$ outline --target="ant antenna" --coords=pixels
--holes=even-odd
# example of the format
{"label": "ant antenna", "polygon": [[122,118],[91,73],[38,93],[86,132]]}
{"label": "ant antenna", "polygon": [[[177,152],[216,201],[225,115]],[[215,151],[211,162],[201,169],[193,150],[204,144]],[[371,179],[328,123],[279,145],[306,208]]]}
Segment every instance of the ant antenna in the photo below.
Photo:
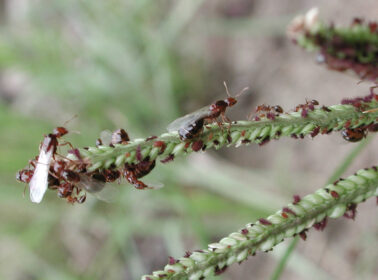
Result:
{"label": "ant antenna", "polygon": [[249,87],[246,87],[242,89],[235,97],[236,98],[243,94],[245,91],[249,90]]}
{"label": "ant antenna", "polygon": [[[246,87],[242,89],[239,93],[235,95],[235,98],[239,97],[241,95],[246,91],[249,90],[249,87]],[[230,97],[231,97],[231,96],[228,89],[226,82],[224,81],[223,83],[225,87],[227,95]]]}
{"label": "ant antenna", "polygon": [[66,126],[69,122],[78,117],[78,116],[76,113],[75,115],[63,123],[63,126]]}
{"label": "ant antenna", "polygon": [[231,97],[231,96],[228,89],[227,85],[225,81],[223,81],[224,86],[226,90],[227,95],[229,96],[227,97]]}

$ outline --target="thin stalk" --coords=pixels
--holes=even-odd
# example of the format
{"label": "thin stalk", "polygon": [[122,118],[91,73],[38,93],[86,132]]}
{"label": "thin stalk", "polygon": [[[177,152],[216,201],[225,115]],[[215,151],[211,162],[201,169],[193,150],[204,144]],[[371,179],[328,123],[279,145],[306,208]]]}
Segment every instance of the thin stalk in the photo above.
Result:
{"label": "thin stalk", "polygon": [[[342,175],[352,163],[359,154],[370,142],[373,137],[369,137],[358,144],[346,157],[339,166],[330,177],[327,181],[327,184],[330,184],[335,181],[339,179]],[[299,238],[294,238],[291,242],[281,259],[275,270],[271,279],[276,280],[280,279],[282,272],[283,272],[289,258],[296,246]]]}
{"label": "thin stalk", "polygon": [[[92,171],[103,168],[109,168],[110,166],[119,167],[126,163],[131,164],[135,164],[139,163],[141,159],[147,159],[151,161],[159,158],[167,161],[181,155],[186,155],[194,151],[203,150],[211,148],[219,149],[224,146],[238,146],[243,144],[247,145],[251,143],[263,144],[270,140],[277,139],[286,136],[297,138],[302,138],[307,135],[314,137],[319,133],[330,133],[334,131],[341,131],[347,126],[350,128],[363,127],[375,123],[378,117],[378,112],[374,111],[367,113],[363,113],[351,105],[333,105],[326,108],[319,108],[312,111],[308,111],[307,116],[303,117],[301,111],[282,114],[276,117],[272,120],[267,118],[256,121],[234,121],[231,125],[225,124],[221,127],[216,124],[206,125],[200,137],[190,141],[181,141],[177,132],[165,133],[153,139],[149,138],[145,139],[136,139],[125,145],[115,145],[115,147],[103,146],[80,149],[81,156],[90,164],[88,171]],[[374,108],[378,107],[378,101],[373,101],[367,104],[367,108]],[[78,159],[71,153],[67,158],[74,159]],[[162,142],[164,147],[161,146]]]}
{"label": "thin stalk", "polygon": [[307,196],[298,201],[289,204],[284,208],[265,219],[260,219],[256,222],[248,224],[243,228],[222,239],[217,243],[209,244],[208,249],[192,252],[176,260],[171,259],[164,269],[142,277],[143,280],[184,279],[194,280],[202,279],[221,274],[232,264],[242,262],[259,251],[267,252],[286,238],[304,234],[304,232],[314,226],[319,229],[324,228],[326,218],[337,218],[343,216],[345,212],[355,209],[350,205],[356,205],[370,197],[378,195],[378,168],[376,167],[362,169],[345,179],[326,186]]}

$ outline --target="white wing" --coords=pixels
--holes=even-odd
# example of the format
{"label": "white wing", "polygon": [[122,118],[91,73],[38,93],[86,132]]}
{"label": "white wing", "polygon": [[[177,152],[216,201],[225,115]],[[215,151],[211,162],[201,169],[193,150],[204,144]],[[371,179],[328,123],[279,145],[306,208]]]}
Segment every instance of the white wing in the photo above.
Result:
{"label": "white wing", "polygon": [[29,184],[30,190],[30,198],[32,202],[36,203],[40,203],[47,189],[48,185],[48,174],[53,152],[53,147],[47,152],[43,149],[41,149],[34,172],[33,176]]}
{"label": "white wing", "polygon": [[209,116],[210,113],[209,106],[206,106],[186,115],[177,119],[172,122],[166,127],[169,132],[173,132],[178,130],[184,126],[188,124],[196,121],[200,118],[204,117]]}
{"label": "white wing", "polygon": [[105,130],[100,133],[100,138],[102,142],[102,145],[107,146],[109,146],[111,142],[112,138],[112,132],[109,130]]}

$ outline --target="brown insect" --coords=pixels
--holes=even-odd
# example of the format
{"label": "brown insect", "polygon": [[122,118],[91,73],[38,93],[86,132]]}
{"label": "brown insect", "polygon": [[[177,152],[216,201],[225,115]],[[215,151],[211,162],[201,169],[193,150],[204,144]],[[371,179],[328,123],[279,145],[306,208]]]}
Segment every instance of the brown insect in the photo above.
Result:
{"label": "brown insect", "polygon": [[[283,108],[281,106],[277,105],[271,106],[263,104],[257,106],[255,112],[259,114],[255,118],[256,122],[262,118],[267,118],[273,120],[278,116],[284,112]],[[247,117],[250,121],[252,118],[253,113],[251,112]]]}
{"label": "brown insect", "polygon": [[117,130],[112,133],[111,142],[111,144],[127,144],[130,139],[128,135],[125,130],[121,128]]}
{"label": "brown insect", "polygon": [[319,102],[316,100],[309,100],[311,101],[306,100],[306,104],[300,104],[296,106],[295,111],[295,112],[299,112],[297,111],[301,110],[301,116],[303,117],[307,117],[308,113],[308,111],[314,111],[316,105],[319,105]]}
{"label": "brown insect", "polygon": [[245,88],[239,93],[234,97],[230,96],[226,83],[224,83],[228,97],[223,100],[219,100],[215,102],[209,106],[206,106],[198,110],[177,119],[168,125],[167,129],[169,132],[178,131],[179,136],[181,140],[189,140],[198,137],[202,131],[205,121],[210,123],[216,121],[220,127],[222,123],[217,120],[220,116],[223,122],[230,122],[230,120],[226,117],[225,112],[228,107],[234,106],[237,102],[236,98],[249,88]]}
{"label": "brown insect", "polygon": [[364,138],[366,137],[366,132],[364,129],[356,128],[354,129],[346,129],[341,132],[344,139],[350,142],[356,142],[360,141]]}
{"label": "brown insect", "polygon": [[117,144],[127,144],[130,140],[130,139],[127,133],[124,129],[121,128],[113,132],[106,130],[102,131],[100,135],[100,138],[96,140],[96,146],[103,146],[101,145],[109,146],[113,146]]}
{"label": "brown insect", "polygon": [[146,175],[151,172],[151,171],[155,166],[155,160],[151,161],[147,159],[144,160],[137,164],[130,164],[126,163],[123,170],[123,175],[127,181],[131,184],[137,189],[140,189],[153,188],[148,186],[144,183],[138,179]]}

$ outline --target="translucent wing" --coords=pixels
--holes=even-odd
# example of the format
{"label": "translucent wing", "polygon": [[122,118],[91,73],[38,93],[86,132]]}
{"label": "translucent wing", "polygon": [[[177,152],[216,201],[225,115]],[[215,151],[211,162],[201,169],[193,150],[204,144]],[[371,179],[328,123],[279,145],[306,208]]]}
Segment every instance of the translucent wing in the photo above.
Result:
{"label": "translucent wing", "polygon": [[144,181],[144,182],[148,187],[148,189],[160,189],[164,187],[164,184],[160,182],[148,182]]}
{"label": "translucent wing", "polygon": [[114,202],[119,195],[119,189],[114,186],[107,184],[105,188],[102,191],[94,193],[93,194],[96,198],[102,201],[109,203]]}
{"label": "translucent wing", "polygon": [[96,193],[102,191],[106,183],[99,180],[94,179],[86,175],[84,175],[80,174],[80,180],[76,185],[78,188],[83,189],[89,192],[90,193]]}
{"label": "translucent wing", "polygon": [[42,148],[38,157],[37,163],[35,168],[34,173],[29,184],[30,190],[30,198],[32,202],[36,203],[40,203],[47,189],[48,185],[48,174],[51,161],[53,152],[53,148],[46,152],[44,148]]}
{"label": "translucent wing", "polygon": [[105,130],[100,133],[100,138],[102,142],[102,145],[107,146],[109,146],[111,142],[112,138],[112,132],[109,130]]}
{"label": "translucent wing", "polygon": [[119,190],[113,186],[101,181],[97,180],[85,175],[80,174],[80,182],[76,184],[77,187],[83,189],[92,194],[97,198],[105,202],[113,202],[116,198],[118,196]]}
{"label": "translucent wing", "polygon": [[198,119],[206,117],[210,115],[211,111],[209,110],[209,106],[206,106],[186,115],[177,119],[172,122],[167,126],[167,131],[172,132],[176,131],[190,123],[197,121]]}

